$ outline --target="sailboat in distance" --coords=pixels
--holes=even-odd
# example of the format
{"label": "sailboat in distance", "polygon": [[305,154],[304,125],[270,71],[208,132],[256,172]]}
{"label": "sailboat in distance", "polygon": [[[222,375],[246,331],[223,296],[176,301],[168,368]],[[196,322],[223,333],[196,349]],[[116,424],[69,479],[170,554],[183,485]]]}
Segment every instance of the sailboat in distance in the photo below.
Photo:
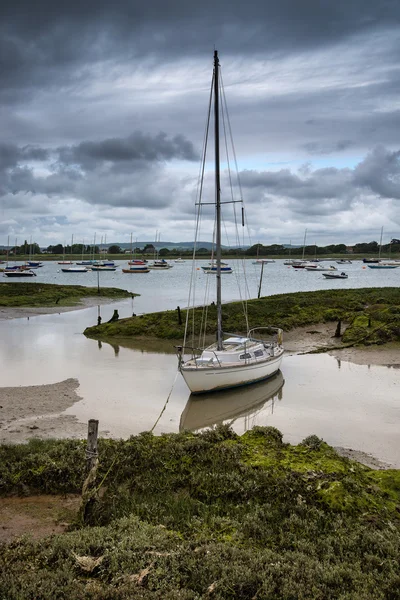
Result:
{"label": "sailboat in distance", "polygon": [[[184,343],[178,349],[179,369],[192,394],[220,390],[254,383],[270,377],[279,371],[284,351],[282,344],[282,330],[274,327],[260,327],[249,329],[247,317],[245,322],[247,331],[246,335],[224,333],[222,319],[221,256],[221,205],[236,202],[242,203],[242,225],[244,225],[243,206],[242,200],[221,200],[220,167],[220,113],[223,118],[226,113],[226,104],[222,106],[220,112],[220,94],[224,104],[225,95],[220,90],[220,68],[217,50],[214,53],[214,64],[211,91],[214,113],[214,158],[215,168],[214,183],[215,225],[216,305],[217,321],[216,342],[205,348],[187,347],[186,343],[189,321],[189,309],[187,313]],[[207,128],[208,132],[212,103],[210,103]],[[202,204],[200,196],[198,204]],[[198,210],[198,220],[201,214]]]}

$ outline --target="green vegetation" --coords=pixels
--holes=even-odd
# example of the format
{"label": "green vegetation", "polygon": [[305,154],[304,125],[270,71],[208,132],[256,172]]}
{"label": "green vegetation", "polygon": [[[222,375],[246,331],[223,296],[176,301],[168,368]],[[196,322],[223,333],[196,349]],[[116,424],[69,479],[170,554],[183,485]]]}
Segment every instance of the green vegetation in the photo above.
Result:
{"label": "green vegetation", "polygon": [[132,296],[132,293],[119,288],[91,287],[87,287],[79,285],[62,285],[39,283],[23,283],[8,282],[0,285],[0,306],[7,307],[37,307],[60,306],[73,306],[79,304],[82,299],[88,297],[104,297],[112,299],[118,299]]}
{"label": "green vegetation", "polygon": [[[147,432],[127,440],[99,440],[100,463],[97,475],[98,492],[84,526],[78,520],[70,532],[35,542],[25,538],[0,548],[0,597],[11,600],[67,598],[71,600],[90,599],[134,599],[199,600],[205,598],[228,599],[331,599],[378,600],[399,598],[400,580],[400,474],[399,470],[375,471],[337,455],[333,449],[313,435],[297,446],[285,444],[279,431],[271,427],[255,428],[240,437],[227,427],[223,426],[200,434],[185,433],[155,437]],[[0,490],[2,494],[78,492],[84,479],[85,445],[83,441],[32,441],[24,446],[0,446]]]}
{"label": "green vegetation", "polygon": [[[285,330],[289,330],[295,327],[340,320],[348,325],[341,341],[348,344],[363,343],[382,343],[390,341],[400,341],[400,288],[364,288],[351,290],[327,290],[276,295],[248,301],[249,326],[278,326]],[[89,337],[105,339],[112,338],[128,338],[143,336],[152,336],[167,339],[181,340],[183,336],[186,311],[182,310],[182,325],[178,325],[178,311],[168,311],[124,319],[115,322],[87,328],[84,333]],[[244,333],[243,326],[242,304],[237,302],[223,305],[223,318],[224,330],[233,333]],[[207,334],[213,335],[216,329],[216,306],[210,306],[208,310]],[[195,309],[195,331],[199,330],[203,309]]]}

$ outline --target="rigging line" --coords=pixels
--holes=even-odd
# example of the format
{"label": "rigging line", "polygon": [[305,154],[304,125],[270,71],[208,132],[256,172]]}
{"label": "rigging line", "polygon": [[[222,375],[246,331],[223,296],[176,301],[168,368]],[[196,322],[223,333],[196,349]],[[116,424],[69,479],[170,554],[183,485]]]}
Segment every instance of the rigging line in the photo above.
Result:
{"label": "rigging line", "polygon": [[[227,161],[231,200],[234,201],[234,197],[232,177],[232,173],[230,163],[230,158],[228,140],[228,136],[234,154],[234,146],[232,132],[230,126],[228,131],[229,137],[227,133],[226,123],[229,122],[228,110],[223,85],[221,80],[221,93],[223,100],[221,103],[221,112],[224,135],[225,149]],[[235,271],[235,276],[242,305],[243,313],[245,318],[247,331],[249,330],[248,317],[248,309],[247,300],[249,296],[249,291],[244,262],[242,264],[244,275],[244,295],[243,293],[237,273]],[[240,246],[240,236],[238,228],[238,222],[235,202],[233,202],[233,211],[235,227],[236,239],[237,245]],[[239,181],[237,161],[235,159],[236,171],[236,176]],[[226,235],[229,240],[229,237],[227,233],[225,221],[223,221]],[[243,199],[241,194],[240,199],[243,207]],[[239,185],[240,194],[241,193],[241,189]]]}
{"label": "rigging line", "polygon": [[237,172],[238,185],[241,199],[243,198],[242,189],[240,178],[238,165],[234,142],[233,143],[233,138],[230,120],[225,94],[225,90],[222,84],[222,73],[221,76],[221,83],[222,87],[223,103],[225,104],[226,110],[228,128],[230,136],[232,146],[232,150],[235,164],[236,174]]}
{"label": "rigging line", "polygon": [[202,155],[202,160],[200,164],[196,195],[196,199],[198,202],[198,207],[195,228],[195,234],[192,258],[192,268],[189,288],[188,307],[186,315],[185,325],[184,340],[183,345],[186,345],[187,334],[189,322],[189,317],[191,302],[193,302],[193,307],[192,316],[193,320],[192,331],[192,345],[194,345],[194,310],[196,283],[195,275],[196,271],[196,256],[197,244],[201,219],[201,202],[203,186],[205,165],[209,132],[210,119],[212,104],[213,82],[213,77],[210,90],[208,110],[206,124],[203,138]]}
{"label": "rigging line", "polygon": [[175,375],[175,377],[172,386],[165,403],[158,417],[150,431],[152,433],[157,425],[163,414],[166,408],[173,390],[177,377],[179,373],[179,369],[178,369]]}

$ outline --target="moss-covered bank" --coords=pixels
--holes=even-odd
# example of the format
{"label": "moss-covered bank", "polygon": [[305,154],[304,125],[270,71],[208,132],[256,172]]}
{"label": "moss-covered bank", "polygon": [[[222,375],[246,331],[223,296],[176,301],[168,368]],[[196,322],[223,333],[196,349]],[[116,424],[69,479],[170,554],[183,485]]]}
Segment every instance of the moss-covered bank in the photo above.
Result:
{"label": "moss-covered bank", "polygon": [[[381,343],[400,340],[400,288],[364,288],[348,290],[327,290],[276,295],[248,301],[249,328],[267,325],[278,326],[287,331],[295,327],[325,322],[341,320],[348,325],[342,343]],[[161,338],[181,340],[183,336],[186,311],[182,311],[182,324],[179,324],[177,311],[164,311],[120,320],[116,322],[87,328],[84,333],[89,337],[100,339],[115,338],[119,339],[144,336],[152,336]],[[243,333],[243,308],[240,302],[223,305],[223,320],[224,330],[233,333]],[[216,329],[216,306],[210,306],[208,310],[207,332],[212,336]],[[202,317],[202,309],[196,309],[195,314],[195,329],[199,330]]]}
{"label": "moss-covered bank", "polygon": [[5,307],[34,307],[73,306],[78,304],[83,298],[92,297],[100,297],[114,299],[119,299],[129,297],[135,294],[119,288],[93,287],[87,287],[79,285],[63,285],[39,283],[11,282],[4,282],[0,287],[0,306]]}
{"label": "moss-covered bank", "polygon": [[[376,472],[339,456],[314,435],[295,447],[283,443],[281,433],[273,428],[256,428],[240,437],[225,426],[201,434],[185,433],[155,437],[147,433],[123,441],[99,440],[100,467],[97,477],[99,493],[86,526],[77,525],[75,531],[38,542],[24,539],[0,548],[0,597],[12,600],[25,598],[114,599],[201,599],[205,598],[278,599],[399,599],[400,579],[400,472],[396,470]],[[77,441],[35,442],[23,446],[4,446],[0,448],[0,484],[3,495],[18,491],[77,492],[83,481],[84,443]]]}

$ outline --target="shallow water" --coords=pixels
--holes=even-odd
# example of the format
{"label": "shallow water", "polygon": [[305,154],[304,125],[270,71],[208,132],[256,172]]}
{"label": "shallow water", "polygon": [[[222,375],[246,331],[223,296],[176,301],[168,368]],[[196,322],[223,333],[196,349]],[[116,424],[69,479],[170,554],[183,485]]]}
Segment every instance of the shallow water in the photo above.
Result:
{"label": "shallow water", "polygon": [[[50,262],[38,270],[33,285],[43,282],[121,287],[142,295],[108,305],[66,313],[0,321],[0,386],[38,385],[58,382],[68,378],[77,378],[81,384],[77,392],[83,399],[65,412],[85,422],[90,418],[99,418],[101,430],[108,430],[112,436],[125,437],[153,428],[156,433],[177,431],[183,427],[201,428],[215,422],[229,422],[239,434],[254,425],[273,425],[282,431],[286,441],[297,443],[310,434],[316,434],[331,444],[361,450],[400,467],[400,370],[393,367],[361,366],[346,362],[341,363],[327,355],[285,356],[282,367],[283,385],[278,381],[268,382],[229,393],[217,403],[215,398],[192,399],[177,369],[177,360],[170,342],[159,343],[161,352],[156,353],[152,345],[132,342],[130,348],[90,340],[81,334],[87,326],[96,324],[99,313],[105,323],[118,308],[120,317],[186,306],[192,262],[186,261],[165,272],[153,272],[143,275],[133,275],[116,272],[73,274],[62,273],[60,265]],[[264,266],[262,295],[322,289],[397,286],[400,279],[400,269],[378,271],[367,268],[359,261],[345,267],[349,280],[326,281],[321,274],[295,270],[278,261]],[[241,269],[240,261],[229,261],[236,273],[223,276],[224,300],[239,299],[236,276]],[[209,287],[208,301],[214,300],[215,277],[195,270],[198,304]],[[249,297],[257,297],[261,267],[246,261]],[[8,280],[0,276],[1,284],[6,285]],[[164,405],[173,386],[168,403]]]}
{"label": "shallow water", "polygon": [[[134,300],[135,313],[141,313],[158,311],[187,306],[192,260],[180,264],[170,261],[174,268],[163,271],[152,271],[147,274],[123,274],[120,268],[128,266],[126,261],[116,261],[119,270],[111,272],[63,273],[60,265],[54,262],[45,262],[43,267],[36,270],[37,276],[28,281],[33,284],[49,283],[109,287],[119,287],[141,295]],[[268,295],[325,289],[345,289],[365,287],[385,287],[398,286],[400,282],[400,268],[384,270],[370,269],[360,261],[356,261],[344,268],[333,261],[325,261],[325,265],[334,264],[340,271],[344,271],[349,275],[347,280],[326,280],[321,273],[310,272],[303,269],[298,270],[283,264],[283,259],[264,265],[261,291],[261,295]],[[229,260],[234,272],[222,275],[223,301],[237,300],[246,296],[246,290],[242,287],[242,296],[238,291],[238,281],[243,282],[243,263],[238,260]],[[206,293],[209,302],[215,300],[215,275],[205,275],[201,270],[201,265],[205,265],[209,261],[197,261],[195,270],[196,304],[202,304]],[[245,265],[248,292],[246,297],[257,298],[261,272],[261,264],[254,265],[251,260],[246,260]],[[17,279],[10,280],[0,274],[0,285]]]}
{"label": "shallow water", "polygon": [[[99,419],[101,431],[107,430],[113,437],[124,437],[154,428],[155,433],[176,432],[183,428],[198,429],[219,422],[230,423],[239,434],[255,425],[273,425],[282,431],[285,441],[297,443],[309,435],[316,434],[332,445],[356,449],[369,453],[381,460],[400,467],[400,368],[390,367],[357,365],[325,355],[284,356],[281,376],[265,383],[225,392],[218,403],[218,395],[192,398],[177,369],[177,360],[171,343],[162,344],[163,351],[157,354],[145,342],[130,348],[87,339],[81,334],[85,326],[96,322],[98,308],[73,312],[0,322],[0,386],[38,385],[58,382],[71,377],[79,380],[80,386],[76,392],[83,398],[65,412],[85,423],[90,418]],[[132,312],[132,300],[119,303],[121,317]],[[111,317],[115,305],[101,307],[106,319]]]}

